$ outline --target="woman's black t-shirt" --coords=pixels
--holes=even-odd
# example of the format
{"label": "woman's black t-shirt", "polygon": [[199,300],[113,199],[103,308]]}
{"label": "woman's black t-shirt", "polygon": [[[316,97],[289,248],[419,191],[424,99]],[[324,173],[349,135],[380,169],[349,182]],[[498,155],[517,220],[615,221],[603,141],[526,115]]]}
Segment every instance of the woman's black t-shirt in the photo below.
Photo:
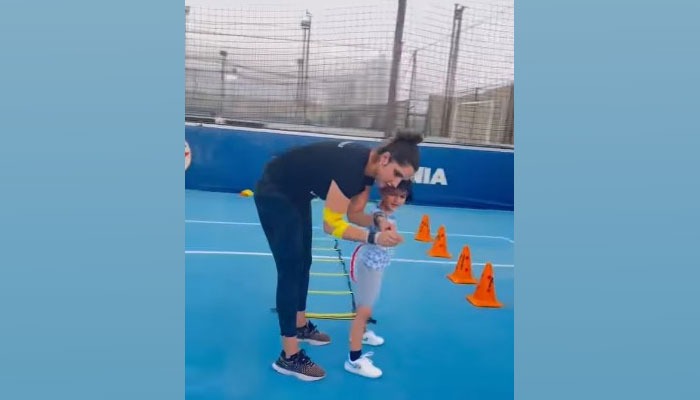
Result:
{"label": "woman's black t-shirt", "polygon": [[303,201],[309,201],[315,197],[326,199],[330,184],[334,180],[347,198],[351,198],[365,190],[366,186],[371,186],[374,182],[374,178],[366,176],[364,171],[371,151],[369,147],[353,142],[342,142],[325,141],[294,148],[276,157],[267,164],[261,182],[275,187],[277,191],[282,192],[294,200]]}

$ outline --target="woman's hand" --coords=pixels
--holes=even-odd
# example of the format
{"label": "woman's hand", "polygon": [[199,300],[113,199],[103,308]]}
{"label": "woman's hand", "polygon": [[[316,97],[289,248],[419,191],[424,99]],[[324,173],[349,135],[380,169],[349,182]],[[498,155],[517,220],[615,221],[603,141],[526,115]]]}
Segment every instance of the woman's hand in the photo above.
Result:
{"label": "woman's hand", "polygon": [[393,247],[403,242],[403,237],[394,230],[388,230],[382,231],[377,233],[377,236],[375,236],[375,243],[381,246],[386,247]]}
{"label": "woman's hand", "polygon": [[389,222],[386,218],[382,217],[378,217],[380,218],[377,218],[377,226],[381,232],[394,230],[394,228],[393,224]]}

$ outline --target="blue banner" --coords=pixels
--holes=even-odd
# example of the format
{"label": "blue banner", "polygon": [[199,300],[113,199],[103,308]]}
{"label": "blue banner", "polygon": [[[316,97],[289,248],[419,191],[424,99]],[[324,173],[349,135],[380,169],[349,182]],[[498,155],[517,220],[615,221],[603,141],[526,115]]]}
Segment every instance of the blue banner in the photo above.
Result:
{"label": "blue banner", "polygon": [[[322,140],[343,141],[351,140],[372,147],[378,144],[378,139],[295,132],[286,132],[246,128],[235,128],[188,124],[185,127],[186,143],[186,189],[233,192],[254,188],[264,166],[271,158],[290,148]],[[508,150],[478,148],[465,146],[424,143],[421,147],[421,166],[415,174],[413,200],[416,204],[509,210],[513,210],[514,164],[514,153]]]}

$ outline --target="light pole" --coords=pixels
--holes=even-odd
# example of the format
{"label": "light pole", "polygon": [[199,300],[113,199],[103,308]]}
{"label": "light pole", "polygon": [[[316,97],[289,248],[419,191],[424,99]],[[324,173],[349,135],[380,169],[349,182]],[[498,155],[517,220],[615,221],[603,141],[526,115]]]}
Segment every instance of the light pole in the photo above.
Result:
{"label": "light pole", "polygon": [[310,37],[311,21],[311,14],[307,11],[301,22],[301,27],[303,35],[302,60],[302,90],[303,112],[303,118],[305,124],[307,120],[307,110],[308,88],[309,66]]}
{"label": "light pole", "polygon": [[225,94],[225,65],[228,52],[222,49],[219,53],[221,57],[221,77],[220,81],[221,85],[220,92],[220,104],[219,117],[223,117],[224,106]]}

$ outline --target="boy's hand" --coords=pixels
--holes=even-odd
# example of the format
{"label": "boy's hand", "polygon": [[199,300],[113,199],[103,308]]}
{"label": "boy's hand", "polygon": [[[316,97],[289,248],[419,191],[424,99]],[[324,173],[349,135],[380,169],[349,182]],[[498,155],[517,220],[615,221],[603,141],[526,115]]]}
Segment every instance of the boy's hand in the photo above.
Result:
{"label": "boy's hand", "polygon": [[373,215],[373,220],[374,224],[379,230],[381,232],[394,230],[393,224],[389,222],[389,221],[383,213],[377,213]]}

